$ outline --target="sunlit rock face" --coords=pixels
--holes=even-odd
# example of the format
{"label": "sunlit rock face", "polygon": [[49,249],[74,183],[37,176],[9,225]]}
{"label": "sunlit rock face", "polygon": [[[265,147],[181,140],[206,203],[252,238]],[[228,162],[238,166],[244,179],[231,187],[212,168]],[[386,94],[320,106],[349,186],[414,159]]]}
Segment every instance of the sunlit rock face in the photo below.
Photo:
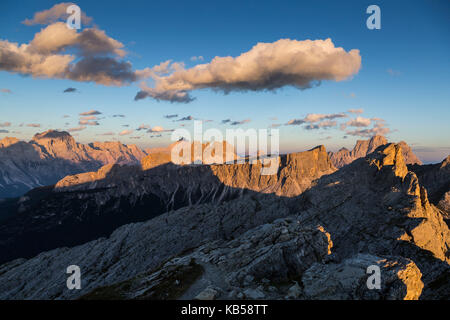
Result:
{"label": "sunlit rock face", "polygon": [[[329,152],[329,154],[331,161],[336,168],[340,168],[350,163],[359,158],[364,157],[373,152],[379,147],[388,143],[387,139],[384,136],[376,135],[371,138],[367,140],[357,140],[357,141],[354,147],[351,151],[345,148],[343,148],[336,152]],[[403,141],[397,143],[401,146],[404,160],[406,164],[423,164],[412,151],[410,147]]]}
{"label": "sunlit rock face", "polygon": [[128,146],[124,145],[119,142],[96,142],[86,145],[77,143],[69,133],[51,130],[36,134],[30,142],[26,142],[7,137],[0,141],[0,198],[15,197],[23,194],[34,187],[51,185],[68,175],[95,170],[104,165],[112,163],[127,164],[137,164],[147,154],[134,145]]}

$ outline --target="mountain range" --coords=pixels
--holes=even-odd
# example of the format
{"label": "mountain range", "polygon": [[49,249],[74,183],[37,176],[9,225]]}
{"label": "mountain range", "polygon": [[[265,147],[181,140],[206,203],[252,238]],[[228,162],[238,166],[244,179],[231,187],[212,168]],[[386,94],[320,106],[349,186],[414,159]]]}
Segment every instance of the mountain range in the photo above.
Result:
{"label": "mountain range", "polygon": [[73,137],[67,132],[48,130],[48,131],[36,134],[29,142],[21,141],[15,138],[7,137],[0,141],[0,199],[19,196],[33,188],[41,186],[51,185],[68,175],[95,170],[104,165],[112,163],[127,164],[137,164],[147,154],[135,145],[124,145],[119,142],[95,142],[88,144],[77,143]]}
{"label": "mountain range", "polygon": [[[389,143],[382,137],[374,137],[367,142],[359,141],[351,152],[328,153],[323,145],[307,151],[279,156],[277,175],[261,176],[262,163],[177,165],[167,160],[168,150],[153,150],[134,165],[108,164],[94,171],[66,176],[53,185],[33,189],[21,197],[0,203],[4,216],[0,226],[0,290],[1,299],[319,299],[450,299],[450,244],[449,217],[450,157],[436,165],[421,165],[405,143]],[[65,268],[72,263],[81,267],[83,283],[81,290],[67,290]],[[377,265],[382,273],[382,290],[369,290],[366,285],[367,266]]]}

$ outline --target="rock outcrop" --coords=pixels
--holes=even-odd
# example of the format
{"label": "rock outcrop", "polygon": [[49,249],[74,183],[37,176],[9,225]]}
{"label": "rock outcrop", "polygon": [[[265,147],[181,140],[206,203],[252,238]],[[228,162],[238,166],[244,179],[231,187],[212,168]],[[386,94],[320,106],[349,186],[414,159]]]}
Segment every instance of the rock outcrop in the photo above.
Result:
{"label": "rock outcrop", "polygon": [[[375,151],[379,147],[388,143],[387,139],[384,136],[376,135],[368,140],[357,140],[355,147],[351,151],[345,148],[343,148],[336,152],[329,152],[329,154],[331,161],[336,168],[340,168],[347,165],[355,160],[366,156]],[[408,164],[423,164],[412,151],[410,147],[403,141],[397,143],[401,146],[404,160]]]}
{"label": "rock outcrop", "polygon": [[30,142],[26,142],[7,137],[0,141],[0,198],[15,197],[22,195],[29,190],[35,187],[51,185],[68,175],[95,170],[104,165],[112,163],[127,164],[137,164],[146,154],[134,145],[127,146],[117,142],[96,142],[86,145],[77,143],[69,133],[50,130],[45,132],[36,134]]}
{"label": "rock outcrop", "polygon": [[[304,294],[307,299],[318,300],[414,300],[419,299],[424,286],[421,280],[422,275],[419,269],[413,261],[400,257],[388,257],[384,258],[365,254],[359,254],[354,257],[347,259],[340,263],[334,263],[324,264],[316,263],[303,274],[302,281],[304,288]],[[379,290],[375,287],[369,289],[367,283],[368,279],[367,274],[368,267],[378,266],[380,274],[380,279]]]}
{"label": "rock outcrop", "polygon": [[450,155],[440,163],[429,165],[421,165],[423,166],[413,165],[409,166],[410,170],[414,171],[417,175],[421,184],[426,188],[430,202],[434,204],[443,211],[443,213],[448,222],[450,218]]}

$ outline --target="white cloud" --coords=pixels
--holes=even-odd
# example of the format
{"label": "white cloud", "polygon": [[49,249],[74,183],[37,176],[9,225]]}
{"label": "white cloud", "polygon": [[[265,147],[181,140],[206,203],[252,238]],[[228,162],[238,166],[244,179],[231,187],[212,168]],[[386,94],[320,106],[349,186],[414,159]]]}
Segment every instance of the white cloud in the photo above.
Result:
{"label": "white cloud", "polygon": [[91,110],[89,111],[80,113],[79,115],[81,116],[85,116],[98,115],[103,114],[99,111],[95,110]]}
{"label": "white cloud", "polygon": [[196,89],[209,88],[222,91],[226,93],[233,91],[251,91],[274,90],[286,86],[291,86],[301,89],[307,89],[319,84],[323,80],[341,81],[349,78],[359,71],[361,64],[361,57],[357,48],[346,52],[343,48],[335,47],[331,39],[321,40],[309,40],[301,41],[286,39],[282,39],[272,43],[259,43],[250,50],[235,58],[231,57],[215,57],[210,63],[197,65],[189,69],[185,69],[180,65],[171,65],[166,67],[173,72],[165,76],[151,76],[155,82],[155,87],[148,87],[145,83],[141,83],[141,91],[136,95],[135,100],[150,97],[159,100],[168,100],[174,102],[189,102],[193,100],[189,92]]}
{"label": "white cloud", "polygon": [[348,113],[357,114],[361,114],[365,111],[361,108],[359,109],[350,109],[347,111]]}
{"label": "white cloud", "polygon": [[128,135],[134,132],[132,131],[134,130],[124,130],[120,132],[119,135],[121,136]]}

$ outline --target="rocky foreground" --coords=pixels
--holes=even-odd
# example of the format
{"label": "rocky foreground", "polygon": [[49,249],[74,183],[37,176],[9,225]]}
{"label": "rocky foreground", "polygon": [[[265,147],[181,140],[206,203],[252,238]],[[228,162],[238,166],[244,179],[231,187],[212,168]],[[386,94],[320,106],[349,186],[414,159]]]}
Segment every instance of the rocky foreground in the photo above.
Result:
{"label": "rocky foreground", "polygon": [[[121,201],[136,203],[146,195],[161,195],[166,211],[147,221],[122,225],[109,236],[69,248],[60,248],[41,253],[30,259],[16,259],[0,266],[0,299],[243,299],[450,299],[450,232],[445,220],[446,212],[429,201],[444,189],[448,179],[446,162],[417,174],[407,167],[401,144],[385,144],[363,158],[358,159],[336,171],[323,147],[302,154],[285,156],[277,176],[263,177],[257,175],[257,165],[186,166],[182,167],[160,166],[148,171],[128,168],[123,174],[119,168],[103,177],[76,184],[63,181],[52,191],[49,200],[57,195],[79,198],[81,203],[90,205]],[[67,290],[65,268],[73,264],[80,266],[82,274],[82,290]],[[373,264],[381,269],[381,288],[368,290],[366,269]],[[60,211],[50,211],[57,201],[45,208],[49,215],[38,215],[43,221],[59,221],[51,217]],[[429,196],[425,186],[432,179],[435,187]],[[182,207],[177,208],[172,205],[181,199]],[[434,176],[442,176],[441,180],[426,178]],[[110,217],[117,211],[109,211]]]}

